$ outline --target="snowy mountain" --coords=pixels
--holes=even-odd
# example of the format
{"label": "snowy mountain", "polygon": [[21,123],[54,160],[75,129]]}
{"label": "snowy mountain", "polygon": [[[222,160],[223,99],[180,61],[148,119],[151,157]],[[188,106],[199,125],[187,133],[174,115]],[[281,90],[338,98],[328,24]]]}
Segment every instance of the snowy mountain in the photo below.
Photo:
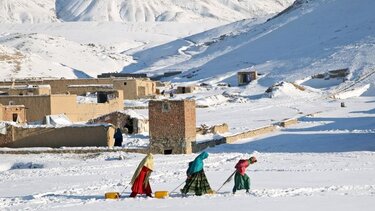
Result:
{"label": "snowy mountain", "polygon": [[194,22],[221,21],[231,22],[237,20],[262,16],[279,12],[291,4],[295,0],[203,0],[182,1],[178,0],[152,0],[146,1],[124,0],[25,0],[0,0],[0,23],[34,23],[57,22],[57,17],[62,21],[115,21],[148,22],[161,21]]}
{"label": "snowy mountain", "polygon": [[[0,59],[0,64],[3,68],[0,78],[18,77],[65,77],[70,78],[94,76],[103,72],[121,71],[123,67],[133,63],[131,52],[151,48],[184,37],[204,31],[220,25],[240,19],[262,17],[277,13],[291,4],[294,0],[258,0],[254,1],[246,0],[241,1],[233,0],[213,0],[186,2],[175,0],[151,1],[116,0],[44,0],[40,1],[32,0],[1,0],[0,5],[0,45],[38,59],[19,59],[17,68],[19,71],[13,72],[14,66]],[[195,22],[201,22],[198,26]]]}
{"label": "snowy mountain", "polygon": [[237,20],[262,16],[269,14],[276,13],[282,10],[293,2],[293,0],[204,0],[192,0],[188,1],[174,0],[150,0],[146,1],[126,0],[57,0],[56,5],[57,16],[64,21],[132,21],[141,22],[166,21],[189,22],[203,22],[212,20],[227,21],[231,22]]}
{"label": "snowy mountain", "polygon": [[[256,25],[252,22],[248,23],[244,21],[219,28],[159,46],[134,53],[133,56],[143,63],[133,64],[124,68],[124,72],[144,72],[157,75],[165,72],[179,70],[185,72],[172,80],[178,81],[210,81],[215,82],[231,78],[240,69],[253,67],[266,76],[258,82],[268,87],[276,82],[284,80],[293,81],[303,79],[319,73],[334,69],[349,68],[351,73],[348,79],[352,82],[361,79],[362,84],[369,82],[374,83],[375,51],[375,16],[373,10],[375,2],[370,0],[351,1],[347,0],[319,0],[315,1],[299,0],[283,12],[263,23]],[[368,76],[365,81],[360,78]]]}
{"label": "snowy mountain", "polygon": [[133,60],[125,55],[118,54],[102,46],[97,46],[94,44],[80,44],[61,37],[57,37],[40,34],[22,34],[16,33],[0,37],[0,44],[8,46],[0,48],[0,54],[12,58],[11,62],[1,62],[3,72],[10,70],[9,74],[5,74],[0,78],[42,76],[46,77],[55,76],[62,76],[71,78],[82,77],[93,77],[104,71],[116,71]]}
{"label": "snowy mountain", "polygon": [[[27,77],[64,77],[68,78],[87,77],[93,77],[104,72],[112,72],[121,71],[123,67],[134,62],[131,55],[127,53],[122,53],[134,49],[143,49],[148,48],[172,41],[184,36],[198,33],[216,27],[219,23],[207,24],[202,24],[198,26],[194,23],[162,22],[133,23],[125,22],[105,22],[101,23],[91,22],[69,22],[65,23],[23,24],[0,24],[0,45],[9,49],[15,50],[23,55],[32,55],[39,59],[18,59],[18,71],[14,72],[14,65],[10,63],[5,59],[0,59],[1,72],[0,79],[18,78]],[[4,51],[4,57],[14,57],[12,51]]]}
{"label": "snowy mountain", "polygon": [[55,11],[55,7],[54,0],[0,0],[0,23],[41,23],[56,22],[57,20]]}

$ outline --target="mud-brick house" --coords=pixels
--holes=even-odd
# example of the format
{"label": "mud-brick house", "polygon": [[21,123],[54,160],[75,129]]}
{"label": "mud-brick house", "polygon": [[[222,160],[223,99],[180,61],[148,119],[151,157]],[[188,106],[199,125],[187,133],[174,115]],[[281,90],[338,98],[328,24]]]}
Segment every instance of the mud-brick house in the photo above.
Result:
{"label": "mud-brick house", "polygon": [[27,122],[26,117],[26,110],[24,105],[4,105],[0,104],[0,121],[7,121],[19,123],[25,123]]}
{"label": "mud-brick house", "polygon": [[165,154],[183,154],[192,153],[192,142],[195,142],[196,138],[196,118],[195,101],[191,100],[163,100],[159,101],[149,101],[149,120],[150,150],[152,153]]}
{"label": "mud-brick house", "polygon": [[178,94],[193,93],[196,87],[193,85],[189,85],[191,86],[178,86],[176,92]]}
{"label": "mud-brick house", "polygon": [[113,147],[114,143],[114,137],[115,129],[111,124],[89,125],[73,125],[60,127],[46,126],[42,126],[42,125],[30,127],[26,126],[18,126],[7,124],[0,124],[0,147],[9,147],[13,148],[26,147],[51,147],[55,148],[62,147],[75,147],[94,146]]}
{"label": "mud-brick house", "polygon": [[50,95],[51,93],[51,87],[48,85],[9,85],[7,86],[0,86],[0,91],[2,94],[3,95]]}
{"label": "mud-brick house", "polygon": [[87,124],[97,124],[106,123],[114,125],[116,128],[120,128],[123,133],[130,134],[136,134],[140,133],[149,132],[149,128],[148,119],[140,115],[139,115],[132,111],[116,111],[111,113],[105,114],[94,119],[89,120]]}
{"label": "mud-brick house", "polygon": [[85,95],[89,91],[96,91],[95,88],[109,87],[113,89],[123,91],[123,99],[137,99],[147,97],[151,97],[156,95],[156,83],[147,78],[102,78],[94,79],[96,78],[78,79],[65,79],[29,79],[10,81],[0,81],[0,87],[6,87],[17,86],[48,85],[50,86],[51,94],[65,94],[67,93],[81,95]]}
{"label": "mud-brick house", "polygon": [[46,115],[65,114],[72,122],[86,121],[88,120],[104,114],[123,109],[123,96],[121,90],[111,90],[113,91],[102,92],[98,92],[97,98],[97,102],[93,103],[79,103],[77,100],[77,95],[65,94],[37,95],[0,95],[0,103],[4,105],[24,105],[27,110],[26,114],[26,118],[29,122],[38,121],[42,121]]}
{"label": "mud-brick house", "polygon": [[237,73],[238,85],[240,86],[249,84],[250,82],[257,79],[257,71],[253,70],[251,71],[241,71]]}

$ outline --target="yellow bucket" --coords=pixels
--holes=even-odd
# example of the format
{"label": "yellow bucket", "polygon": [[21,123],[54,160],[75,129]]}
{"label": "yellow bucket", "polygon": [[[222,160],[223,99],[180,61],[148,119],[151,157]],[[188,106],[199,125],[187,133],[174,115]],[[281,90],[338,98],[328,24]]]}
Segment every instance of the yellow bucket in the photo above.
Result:
{"label": "yellow bucket", "polygon": [[120,194],[117,192],[108,192],[106,193],[105,194],[105,199],[119,199],[120,198]]}
{"label": "yellow bucket", "polygon": [[155,197],[156,198],[163,199],[169,196],[169,195],[168,191],[156,191],[154,195]]}
{"label": "yellow bucket", "polygon": [[213,195],[211,194],[215,194],[217,193],[213,190],[210,191],[206,194]]}

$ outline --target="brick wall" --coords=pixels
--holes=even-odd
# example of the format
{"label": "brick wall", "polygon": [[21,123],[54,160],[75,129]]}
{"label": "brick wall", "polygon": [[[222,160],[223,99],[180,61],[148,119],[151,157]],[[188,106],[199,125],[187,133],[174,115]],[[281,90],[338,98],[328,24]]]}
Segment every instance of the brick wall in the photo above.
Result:
{"label": "brick wall", "polygon": [[150,142],[150,152],[164,154],[168,150],[172,150],[171,154],[177,154],[192,153],[191,142],[195,141],[196,135],[196,124],[195,101],[184,100],[172,101],[165,100],[163,101],[149,101],[149,120]]}

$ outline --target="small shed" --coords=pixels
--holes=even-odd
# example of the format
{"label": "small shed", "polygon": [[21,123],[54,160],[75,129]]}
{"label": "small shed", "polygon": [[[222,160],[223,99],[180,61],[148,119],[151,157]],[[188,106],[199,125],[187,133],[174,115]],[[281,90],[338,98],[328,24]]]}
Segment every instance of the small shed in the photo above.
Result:
{"label": "small shed", "polygon": [[116,112],[109,113],[90,120],[87,122],[90,124],[94,124],[109,123],[113,125],[117,128],[120,128],[123,133],[130,134],[136,134],[141,133],[148,132],[149,128],[149,126],[148,119],[144,118],[143,116],[139,115],[132,111],[124,112],[126,111],[114,111]]}
{"label": "small shed", "polygon": [[253,70],[254,71],[242,71],[237,73],[238,83],[239,86],[243,85],[247,85],[248,84],[252,81],[257,79],[257,71]]}
{"label": "small shed", "polygon": [[195,89],[195,86],[178,86],[177,89],[176,93],[178,94],[193,93]]}
{"label": "small shed", "polygon": [[27,122],[26,117],[26,109],[24,105],[1,105],[0,103],[0,121],[9,121],[19,123],[25,123]]}

